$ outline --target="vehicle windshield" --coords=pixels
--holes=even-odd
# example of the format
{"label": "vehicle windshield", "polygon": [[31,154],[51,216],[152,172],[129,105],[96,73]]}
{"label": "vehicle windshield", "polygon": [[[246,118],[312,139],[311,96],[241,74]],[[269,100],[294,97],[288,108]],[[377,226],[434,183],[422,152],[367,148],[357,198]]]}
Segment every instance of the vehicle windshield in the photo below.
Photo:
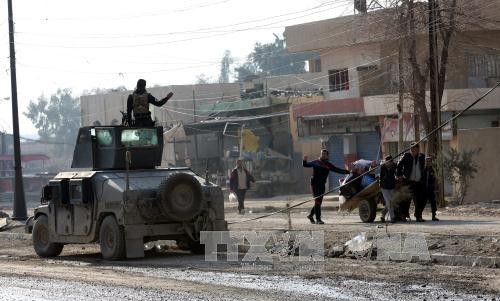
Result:
{"label": "vehicle windshield", "polygon": [[122,146],[129,147],[158,146],[158,140],[157,133],[156,129],[127,129],[122,131],[121,136],[121,140]]}

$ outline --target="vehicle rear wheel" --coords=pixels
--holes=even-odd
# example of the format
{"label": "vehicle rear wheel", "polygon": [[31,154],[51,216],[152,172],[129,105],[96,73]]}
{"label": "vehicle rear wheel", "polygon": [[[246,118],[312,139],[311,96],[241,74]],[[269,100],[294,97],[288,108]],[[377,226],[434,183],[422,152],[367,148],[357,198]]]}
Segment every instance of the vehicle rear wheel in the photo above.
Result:
{"label": "vehicle rear wheel", "polygon": [[195,177],[186,173],[176,173],[163,180],[159,188],[159,203],[161,211],[164,215],[175,221],[187,221],[195,217],[200,213],[202,206],[202,200],[201,185]]}
{"label": "vehicle rear wheel", "polygon": [[374,221],[376,216],[376,206],[377,206],[375,202],[371,200],[362,200],[359,204],[358,208],[360,219],[365,223],[369,223]]}
{"label": "vehicle rear wheel", "polygon": [[122,228],[118,224],[114,216],[109,215],[104,218],[101,224],[99,235],[100,243],[100,247],[103,258],[109,260],[119,260],[125,258],[125,246],[124,233]]}
{"label": "vehicle rear wheel", "polygon": [[36,253],[41,257],[53,257],[57,256],[62,252],[64,245],[60,243],[56,243],[50,242],[50,238],[48,224],[48,216],[42,215],[36,219],[34,223],[32,235],[33,245]]}

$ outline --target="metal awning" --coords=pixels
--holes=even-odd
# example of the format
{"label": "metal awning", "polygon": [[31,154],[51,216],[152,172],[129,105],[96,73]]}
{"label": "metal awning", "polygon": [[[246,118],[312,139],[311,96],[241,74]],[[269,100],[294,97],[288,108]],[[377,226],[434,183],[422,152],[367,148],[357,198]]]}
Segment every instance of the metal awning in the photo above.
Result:
{"label": "metal awning", "polygon": [[357,112],[353,112],[351,113],[333,113],[329,114],[313,115],[303,116],[302,119],[305,120],[316,120],[321,119],[340,118],[348,118],[359,117],[360,115],[361,114]]}
{"label": "metal awning", "polygon": [[289,115],[289,112],[279,112],[279,113],[251,116],[234,117],[208,120],[202,121],[197,123],[187,124],[184,125],[184,129],[187,136],[191,135],[208,133],[215,132],[222,132],[227,123],[244,123],[250,121],[258,120],[268,118],[287,116]]}

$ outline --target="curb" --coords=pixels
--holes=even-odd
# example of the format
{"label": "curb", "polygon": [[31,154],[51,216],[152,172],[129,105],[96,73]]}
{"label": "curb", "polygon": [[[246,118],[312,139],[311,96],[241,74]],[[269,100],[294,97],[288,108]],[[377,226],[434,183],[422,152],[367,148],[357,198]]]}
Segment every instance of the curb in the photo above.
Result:
{"label": "curb", "polygon": [[431,256],[431,261],[434,263],[446,265],[457,266],[485,267],[488,268],[500,268],[500,257],[487,257],[479,256],[457,255],[451,255],[439,253],[429,255]]}

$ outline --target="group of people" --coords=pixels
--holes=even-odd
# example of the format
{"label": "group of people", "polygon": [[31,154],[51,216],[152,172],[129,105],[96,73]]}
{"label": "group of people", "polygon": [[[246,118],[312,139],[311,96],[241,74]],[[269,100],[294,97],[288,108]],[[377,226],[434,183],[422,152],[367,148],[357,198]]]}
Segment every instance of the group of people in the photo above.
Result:
{"label": "group of people", "polygon": [[[425,222],[422,216],[423,211],[428,201],[430,201],[433,221],[439,220],[436,216],[437,207],[435,193],[435,174],[432,164],[432,157],[426,157],[420,152],[418,143],[411,143],[409,152],[405,153],[396,165],[391,155],[386,157],[380,169],[380,178],[379,183],[386,207],[382,212],[381,221],[385,222],[385,216],[389,215],[390,222],[407,221],[410,217],[410,205],[413,198],[415,209],[414,215],[417,222]],[[321,218],[321,206],[325,189],[325,185],[330,171],[342,174],[351,174],[345,179],[353,185],[348,185],[348,190],[344,190],[348,197],[352,196],[375,181],[375,172],[377,165],[376,161],[359,160],[351,166],[351,171],[336,167],[329,162],[327,149],[323,149],[320,156],[317,160],[309,161],[306,155],[303,159],[303,167],[313,168],[313,174],[311,178],[311,188],[315,203],[307,217],[312,224],[324,224]],[[396,200],[394,192],[398,183],[404,193],[399,194],[403,196]]]}
{"label": "group of people", "polygon": [[[422,215],[427,202],[431,203],[432,221],[440,221],[436,216],[437,208],[435,193],[435,173],[433,166],[432,157],[426,157],[420,152],[419,143],[412,143],[410,146],[410,151],[404,154],[399,162],[395,165],[391,156],[387,156],[384,163],[381,167],[380,174],[380,186],[385,202],[385,207],[382,213],[381,221],[385,221],[385,217],[388,212],[391,222],[406,221],[410,218],[410,210],[411,200],[413,199],[415,208],[414,215],[417,222],[425,222]],[[396,182],[402,183],[402,195],[401,199],[395,199],[393,193],[396,187]]]}
{"label": "group of people", "polygon": [[[436,214],[437,209],[435,194],[435,177],[431,157],[426,157],[420,152],[418,143],[411,143],[410,151],[404,154],[400,161],[396,165],[392,156],[387,156],[380,169],[380,176],[379,185],[384,198],[385,206],[380,220],[385,221],[385,216],[389,215],[390,222],[407,221],[410,217],[410,205],[413,198],[415,209],[414,215],[417,222],[425,222],[422,216],[423,211],[428,201],[431,203],[432,221],[438,221]],[[342,174],[351,174],[345,179],[352,184],[344,188],[343,192],[349,197],[376,181],[375,177],[376,161],[358,160],[351,167],[351,171],[337,167],[330,163],[328,150],[323,149],[318,160],[309,161],[307,156],[303,156],[303,167],[313,168],[313,174],[310,180],[311,189],[314,199],[314,205],[307,217],[312,224],[324,224],[321,218],[321,207],[329,172],[334,172]],[[127,111],[126,118],[128,125],[143,126],[154,126],[149,109],[149,105],[162,106],[174,95],[171,91],[166,97],[158,101],[155,97],[146,91],[146,83],[145,79],[139,79],[135,91],[127,98]],[[251,182],[255,182],[253,176],[244,168],[242,160],[236,160],[236,167],[232,170],[230,178],[230,191],[236,194],[238,201],[238,210],[240,214],[244,214],[244,200],[246,192],[250,187]],[[397,200],[394,195],[397,183],[401,183],[408,196]]]}

